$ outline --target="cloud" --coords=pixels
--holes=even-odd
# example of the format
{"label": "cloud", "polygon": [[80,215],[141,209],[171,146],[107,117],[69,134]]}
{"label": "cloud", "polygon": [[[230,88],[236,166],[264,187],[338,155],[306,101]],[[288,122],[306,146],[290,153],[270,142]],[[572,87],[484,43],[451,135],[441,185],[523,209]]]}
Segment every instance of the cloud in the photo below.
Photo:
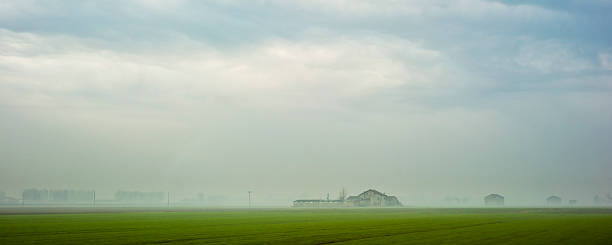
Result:
{"label": "cloud", "polygon": [[221,98],[245,105],[278,106],[307,106],[336,105],[343,100],[372,94],[381,90],[407,86],[415,88],[431,88],[439,85],[436,77],[441,68],[448,65],[441,53],[423,47],[418,43],[393,37],[365,36],[357,39],[340,36],[326,36],[300,41],[291,41],[280,38],[274,38],[251,45],[227,49],[215,48],[205,43],[187,39],[156,47],[164,51],[130,52],[88,46],[89,40],[76,38],[20,33],[2,30],[0,65],[2,69],[3,103],[17,105],[33,104],[46,105],[80,102],[111,103],[115,100],[134,101],[145,103],[207,103]]}
{"label": "cloud", "polygon": [[574,73],[590,70],[595,68],[594,64],[590,60],[585,57],[582,50],[574,45],[557,40],[530,40],[520,47],[518,54],[515,59],[516,63],[521,66],[527,68],[531,71],[535,71],[543,73],[551,73],[555,72]]}
{"label": "cloud", "polygon": [[23,1],[4,1],[0,3],[0,20],[10,20],[24,18],[30,16],[41,15],[49,12],[45,10],[45,9],[42,5],[38,4],[39,2],[35,0],[25,0]]}
{"label": "cloud", "polygon": [[314,1],[298,1],[298,6],[316,11],[333,14],[338,14],[344,17],[371,17],[376,16],[385,18],[403,16],[414,18],[419,17],[474,19],[509,19],[517,21],[528,21],[536,19],[541,20],[549,20],[561,18],[566,16],[563,12],[547,9],[532,5],[509,5],[498,2],[475,0],[445,1],[427,1],[423,0],[409,1],[386,0],[382,1],[368,0],[362,0],[350,1],[344,0],[322,1],[316,0]]}

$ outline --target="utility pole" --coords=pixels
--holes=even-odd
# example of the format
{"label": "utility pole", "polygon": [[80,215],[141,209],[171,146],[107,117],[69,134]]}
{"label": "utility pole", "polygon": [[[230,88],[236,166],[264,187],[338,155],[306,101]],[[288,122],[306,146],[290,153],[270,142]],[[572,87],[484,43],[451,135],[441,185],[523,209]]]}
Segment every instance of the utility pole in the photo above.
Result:
{"label": "utility pole", "polygon": [[168,190],[167,195],[167,207],[170,208],[170,193]]}
{"label": "utility pole", "polygon": [[249,208],[251,208],[251,197],[252,191],[248,191],[249,197]]}
{"label": "utility pole", "polygon": [[93,192],[93,205],[94,209],[96,205],[96,194],[94,190]]}

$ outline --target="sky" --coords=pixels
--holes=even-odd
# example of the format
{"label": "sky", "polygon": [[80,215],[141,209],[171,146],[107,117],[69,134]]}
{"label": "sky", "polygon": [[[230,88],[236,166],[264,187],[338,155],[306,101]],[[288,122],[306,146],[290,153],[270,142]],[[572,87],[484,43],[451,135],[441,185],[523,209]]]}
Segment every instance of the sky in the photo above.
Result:
{"label": "sky", "polygon": [[247,191],[253,191],[255,204],[289,206],[293,199],[335,197],[343,186],[351,196],[371,188],[397,196],[406,205],[441,205],[447,197],[469,198],[471,204],[481,204],[485,194],[502,193],[509,205],[539,205],[551,194],[590,205],[594,195],[612,193],[612,1],[498,1],[464,0],[455,1],[341,0],[248,1],[228,0],[195,1],[183,0],[62,1],[7,0],[0,2],[0,190],[17,197],[25,188],[77,189],[96,190],[101,198],[111,198],[116,190],[170,191],[177,200],[203,193],[228,205],[247,205]]}

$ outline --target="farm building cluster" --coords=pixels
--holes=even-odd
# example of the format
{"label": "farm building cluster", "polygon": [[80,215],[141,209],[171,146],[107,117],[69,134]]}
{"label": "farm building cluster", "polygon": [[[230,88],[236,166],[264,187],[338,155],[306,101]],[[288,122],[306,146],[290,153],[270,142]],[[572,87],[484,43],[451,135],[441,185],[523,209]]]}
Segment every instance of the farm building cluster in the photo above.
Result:
{"label": "farm building cluster", "polygon": [[347,199],[342,196],[338,199],[334,200],[324,199],[314,199],[296,200],[292,203],[294,207],[395,207],[402,206],[401,202],[394,196],[387,195],[376,190],[370,189],[356,196],[349,196]]}

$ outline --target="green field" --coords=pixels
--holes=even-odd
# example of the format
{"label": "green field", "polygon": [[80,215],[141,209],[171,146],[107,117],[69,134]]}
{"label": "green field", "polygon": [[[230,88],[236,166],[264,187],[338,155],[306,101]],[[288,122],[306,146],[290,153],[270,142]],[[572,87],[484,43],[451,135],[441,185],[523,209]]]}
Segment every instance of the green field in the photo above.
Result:
{"label": "green field", "polygon": [[63,213],[70,211],[52,209],[44,210],[9,210],[0,215],[0,244],[157,244],[161,243],[188,244],[214,243],[219,244],[379,244],[383,243],[392,244],[612,244],[612,209],[428,209],[402,208],[393,209],[219,209],[140,210],[100,209],[93,211],[82,210],[78,213]]}

